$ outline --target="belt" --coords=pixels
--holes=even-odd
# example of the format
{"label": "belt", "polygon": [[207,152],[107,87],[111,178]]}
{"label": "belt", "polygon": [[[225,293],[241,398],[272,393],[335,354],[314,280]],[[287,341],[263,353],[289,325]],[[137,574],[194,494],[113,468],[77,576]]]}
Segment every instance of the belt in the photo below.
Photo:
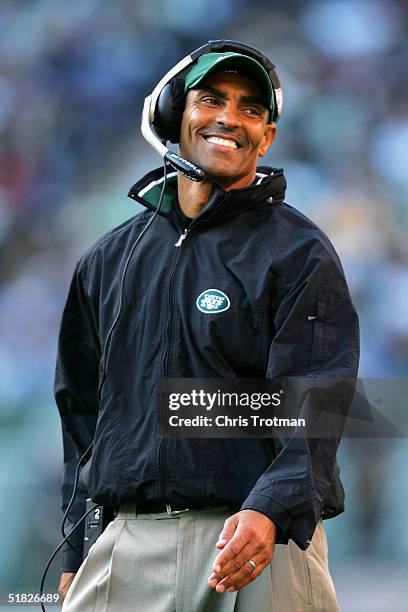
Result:
{"label": "belt", "polygon": [[188,508],[176,505],[164,504],[145,504],[138,504],[134,503],[134,507],[138,514],[149,513],[165,513],[169,514],[188,511],[195,509],[204,509],[202,508]]}
{"label": "belt", "polygon": [[134,499],[121,505],[119,509],[118,517],[131,514],[135,516],[142,514],[165,514],[175,516],[193,511],[228,510],[230,506],[224,505],[195,505],[188,508],[176,504],[154,503],[145,503],[147,502],[137,503]]}

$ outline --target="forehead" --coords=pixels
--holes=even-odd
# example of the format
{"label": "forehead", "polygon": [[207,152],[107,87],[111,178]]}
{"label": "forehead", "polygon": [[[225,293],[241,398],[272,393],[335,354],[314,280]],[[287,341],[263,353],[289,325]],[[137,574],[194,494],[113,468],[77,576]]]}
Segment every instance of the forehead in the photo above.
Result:
{"label": "forehead", "polygon": [[242,72],[234,71],[220,71],[209,74],[198,86],[197,89],[206,89],[206,87],[211,87],[219,89],[222,91],[227,91],[232,89],[239,90],[240,94],[244,96],[254,96],[264,98],[261,88],[253,78]]}

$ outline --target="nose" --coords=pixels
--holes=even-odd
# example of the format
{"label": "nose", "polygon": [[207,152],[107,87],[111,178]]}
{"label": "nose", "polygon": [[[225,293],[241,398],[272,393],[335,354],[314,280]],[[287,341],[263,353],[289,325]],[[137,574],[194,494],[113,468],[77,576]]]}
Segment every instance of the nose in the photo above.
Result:
{"label": "nose", "polygon": [[216,118],[217,123],[226,127],[233,128],[237,128],[240,124],[240,117],[239,110],[236,105],[228,101],[219,107]]}

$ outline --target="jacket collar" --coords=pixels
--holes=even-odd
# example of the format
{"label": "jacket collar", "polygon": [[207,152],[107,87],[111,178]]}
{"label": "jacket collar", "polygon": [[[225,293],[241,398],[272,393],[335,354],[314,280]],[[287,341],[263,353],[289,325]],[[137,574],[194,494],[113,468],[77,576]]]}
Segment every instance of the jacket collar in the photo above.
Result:
{"label": "jacket collar", "polygon": [[[287,182],[282,169],[263,167],[259,167],[257,171],[256,182],[249,186],[238,189],[233,189],[228,192],[224,191],[220,186],[214,184],[206,205],[193,222],[202,221],[217,223],[263,203],[278,203],[284,199]],[[156,210],[158,205],[163,184],[163,167],[151,171],[131,187],[128,196],[151,210]],[[174,218],[173,203],[177,195],[177,173],[168,165],[166,186],[159,214],[172,219]]]}

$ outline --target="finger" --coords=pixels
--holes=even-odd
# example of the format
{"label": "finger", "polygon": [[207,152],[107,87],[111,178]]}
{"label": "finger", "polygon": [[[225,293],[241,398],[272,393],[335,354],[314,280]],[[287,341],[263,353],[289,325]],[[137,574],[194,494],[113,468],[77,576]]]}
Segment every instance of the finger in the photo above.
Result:
{"label": "finger", "polygon": [[224,565],[240,553],[243,548],[245,547],[248,542],[248,536],[246,536],[235,533],[234,537],[226,544],[222,551],[218,554],[213,563],[212,570],[215,574],[219,573]]}
{"label": "finger", "polygon": [[269,563],[265,563],[260,569],[256,571],[254,570],[253,574],[230,587],[227,588],[227,592],[234,592],[243,588],[255,580],[263,571],[268,564]]}
{"label": "finger", "polygon": [[[251,558],[255,563],[255,567],[247,561],[238,568],[232,571],[223,578],[216,574],[211,575],[208,583],[210,587],[214,588],[215,586],[218,592],[223,592],[230,586],[234,586],[234,581],[248,576],[254,572],[256,568],[262,561],[262,557],[259,555]],[[220,589],[218,588],[220,585]]]}
{"label": "finger", "polygon": [[213,575],[218,579],[217,582],[219,582],[224,578],[237,572],[247,563],[249,559],[253,559],[257,556],[259,557],[263,549],[261,545],[255,547],[252,543],[248,543],[235,557],[223,565],[220,571],[216,574]]}
{"label": "finger", "polygon": [[226,591],[231,592],[235,591],[245,586],[257,578],[262,572],[271,559],[257,556],[253,560],[256,564],[255,568],[247,562],[239,571],[234,574],[228,576],[219,583],[216,587],[216,592],[222,593]]}

